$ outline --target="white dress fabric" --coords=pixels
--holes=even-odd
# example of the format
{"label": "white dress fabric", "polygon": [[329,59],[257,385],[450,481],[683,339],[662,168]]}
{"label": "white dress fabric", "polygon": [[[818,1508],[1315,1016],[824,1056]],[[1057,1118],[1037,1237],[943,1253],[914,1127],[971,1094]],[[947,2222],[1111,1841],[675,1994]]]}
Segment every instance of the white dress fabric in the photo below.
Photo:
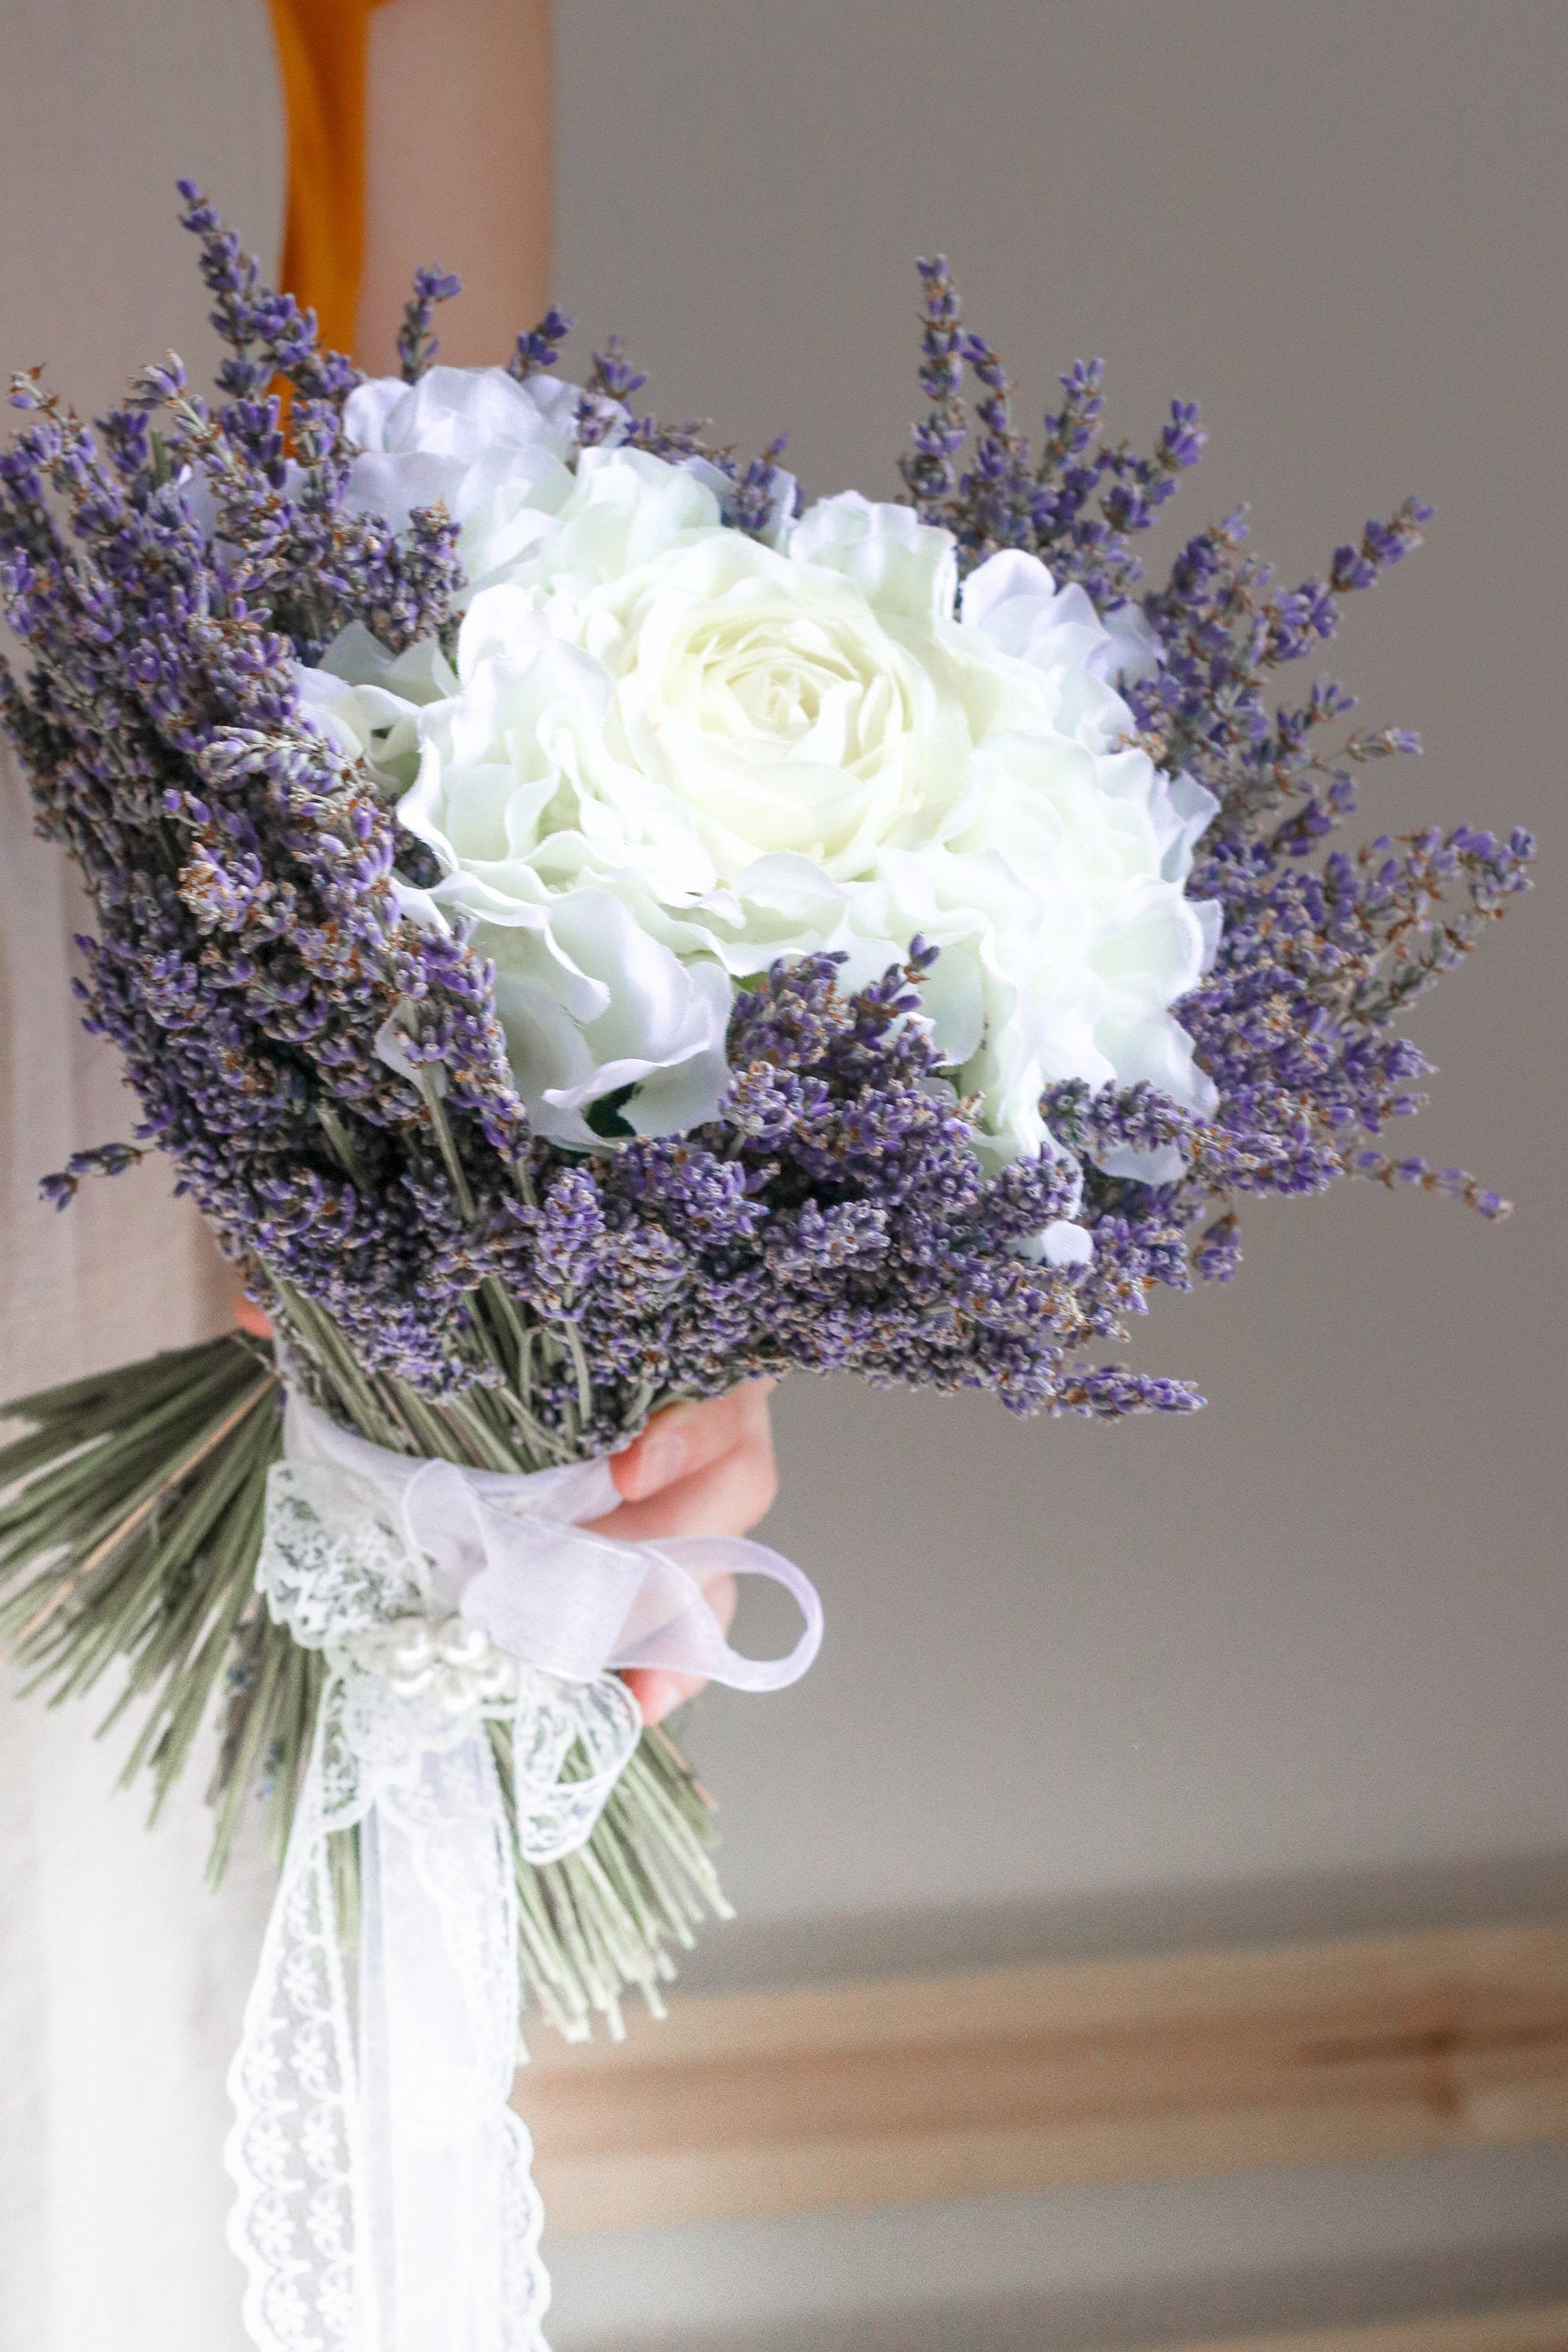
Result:
{"label": "white dress fabric", "polygon": [[[264,1921],[268,1877],[258,1863],[242,1864],[216,1900],[203,1881],[208,1829],[197,1769],[153,1835],[144,1830],[145,1793],[115,1794],[116,1745],[92,1738],[111,1693],[48,1714],[37,1700],[17,1704],[8,1670],[0,1706],[0,2352],[240,2352],[239,2272],[225,2243],[224,2080]],[[8,0],[0,13],[0,379],[37,362],[84,414],[98,413],[138,362],[176,347],[202,381],[213,349],[193,243],[177,226],[176,178],[194,176],[268,263],[281,241],[284,124],[265,0]],[[0,750],[0,1395],[12,1393],[219,1328],[232,1286],[193,1213],[172,1199],[165,1163],[92,1185],[62,1214],[37,1202],[37,1180],[76,1149],[127,1136],[136,1113],[108,1049],[82,1035],[68,991],[72,939],[85,914],[62,852],[33,836],[25,784],[7,749]]]}

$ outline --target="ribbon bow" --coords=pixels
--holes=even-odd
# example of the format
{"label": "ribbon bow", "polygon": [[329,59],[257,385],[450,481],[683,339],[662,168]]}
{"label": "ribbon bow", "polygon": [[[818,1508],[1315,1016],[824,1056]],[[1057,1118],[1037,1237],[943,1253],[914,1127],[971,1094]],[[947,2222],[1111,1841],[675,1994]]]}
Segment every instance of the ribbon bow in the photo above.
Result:
{"label": "ribbon bow", "polygon": [[[754,1691],[784,1688],[808,1670],[822,1639],[822,1604],[804,1572],[767,1547],[724,1537],[619,1544],[580,1524],[608,1513],[617,1498],[605,1462],[512,1476],[394,1454],[332,1423],[295,1391],[286,1408],[284,1458],[271,1472],[257,1583],[271,1613],[329,1666],[284,1867],[229,2084],[237,2113],[226,2158],[237,2191],[230,2237],[247,2269],[246,2326],[261,2352],[541,2352],[549,2284],[537,2251],[542,2218],[526,2127],[508,2105],[518,2051],[518,1913],[512,1833],[487,1725],[509,1725],[517,1847],[533,1864],[558,1858],[585,1843],[641,1732],[637,1707],[615,1669],[662,1665]],[[714,1570],[781,1582],[799,1602],[805,1627],[785,1658],[758,1662],[731,1648],[697,1580]],[[353,1828],[359,1832],[360,1914],[357,2036],[351,2022],[329,1842]],[[574,1750],[586,1767],[562,1778]]]}

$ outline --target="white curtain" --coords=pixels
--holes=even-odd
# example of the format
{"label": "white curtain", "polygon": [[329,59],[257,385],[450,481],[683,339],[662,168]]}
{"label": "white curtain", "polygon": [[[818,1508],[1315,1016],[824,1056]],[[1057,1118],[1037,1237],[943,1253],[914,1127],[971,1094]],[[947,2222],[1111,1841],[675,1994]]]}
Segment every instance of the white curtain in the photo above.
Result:
{"label": "white curtain", "polygon": [[[55,1713],[12,1698],[10,1675],[0,1705],[0,2352],[238,2352],[238,2273],[224,2245],[224,2073],[259,1937],[266,1874],[251,1862],[215,1900],[203,1883],[207,1831],[197,1773],[153,1836],[144,1831],[145,1796],[112,1793],[118,1756],[92,1737],[108,1694]],[[138,362],[174,346],[203,378],[212,348],[192,242],[177,226],[176,177],[195,176],[268,264],[279,247],[284,131],[265,0],[0,0],[0,378],[40,361],[79,409],[95,414]],[[33,837],[24,782],[0,747],[0,1395],[218,1328],[226,1312],[229,1282],[193,1214],[171,1199],[165,1163],[93,1185],[63,1214],[38,1204],[36,1180],[78,1148],[126,1136],[136,1113],[109,1052],[81,1034],[68,992],[72,938],[84,915],[62,853]]]}

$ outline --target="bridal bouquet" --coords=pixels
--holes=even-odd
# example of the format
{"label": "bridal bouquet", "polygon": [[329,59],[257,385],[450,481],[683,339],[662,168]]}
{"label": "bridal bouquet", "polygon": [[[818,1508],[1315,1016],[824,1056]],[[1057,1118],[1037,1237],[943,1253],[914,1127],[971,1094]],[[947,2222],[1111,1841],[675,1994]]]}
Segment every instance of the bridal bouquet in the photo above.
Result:
{"label": "bridal bouquet", "polygon": [[[1192,1389],[1102,1357],[1152,1291],[1235,1272],[1238,1200],[1363,1174],[1504,1206],[1466,1175],[1384,1152],[1426,1065],[1394,1024],[1524,884],[1530,840],[1463,828],[1335,847],[1364,763],[1417,747],[1404,731],[1337,732],[1351,698],[1328,682],[1275,709],[1268,681],[1333,634],[1338,604],[1415,546],[1426,511],[1412,500],[1290,591],[1248,555],[1239,515],[1198,534],[1148,589],[1132,546],[1203,446],[1196,409],[1176,402],[1151,457],[1100,439],[1100,370],[1076,366],[1035,443],[940,261],[922,263],[924,397],[899,501],[803,497],[774,446],[752,462],[636,412],[640,378],[613,342],[580,388],[555,373],[567,322],[552,312],[495,369],[437,366],[433,316],[457,282],[421,272],[400,338],[401,378],[363,382],[185,188],[226,356],[209,404],[172,354],[91,430],[29,376],[12,394],[27,416],[0,464],[0,589],[30,667],[0,687],[44,830],[78,860],[96,912],[79,986],[87,1024],[121,1050],[140,1123],[44,1181],[53,1199],[163,1149],[272,1327],[270,1343],[237,1334],[19,1402],[0,1469],[0,1633],[60,1694],[113,1670],[161,1796],[218,1713],[217,1862],[258,1795],[283,1870],[234,2077],[236,2223],[253,2338],[269,2350],[538,2347],[546,2294],[526,2132],[508,2104],[525,2000],[571,2033],[660,1981],[717,1889],[708,1801],[666,1735],[645,1732],[620,1669],[658,1664],[762,1690],[810,1664],[822,1612],[800,1571],[749,1541],[616,1542],[589,1528],[615,1500],[605,1464],[662,1405],[797,1368],[996,1393],[1021,1412],[1190,1411]],[[711,1568],[773,1576],[796,1596],[804,1630],[785,1659],[735,1651],[703,1597]]]}

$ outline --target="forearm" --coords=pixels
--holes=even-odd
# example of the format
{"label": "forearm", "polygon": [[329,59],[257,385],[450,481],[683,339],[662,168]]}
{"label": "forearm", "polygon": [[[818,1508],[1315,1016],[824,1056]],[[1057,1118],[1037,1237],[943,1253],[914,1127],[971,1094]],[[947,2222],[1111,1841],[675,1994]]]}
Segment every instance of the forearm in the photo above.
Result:
{"label": "forearm", "polygon": [[457,365],[503,361],[519,331],[539,319],[550,299],[552,64],[549,0],[392,0],[372,16],[367,114],[365,257],[359,310],[358,358],[375,373],[395,367],[394,341],[415,267],[431,262],[458,272],[465,294],[440,314],[441,360]]}

